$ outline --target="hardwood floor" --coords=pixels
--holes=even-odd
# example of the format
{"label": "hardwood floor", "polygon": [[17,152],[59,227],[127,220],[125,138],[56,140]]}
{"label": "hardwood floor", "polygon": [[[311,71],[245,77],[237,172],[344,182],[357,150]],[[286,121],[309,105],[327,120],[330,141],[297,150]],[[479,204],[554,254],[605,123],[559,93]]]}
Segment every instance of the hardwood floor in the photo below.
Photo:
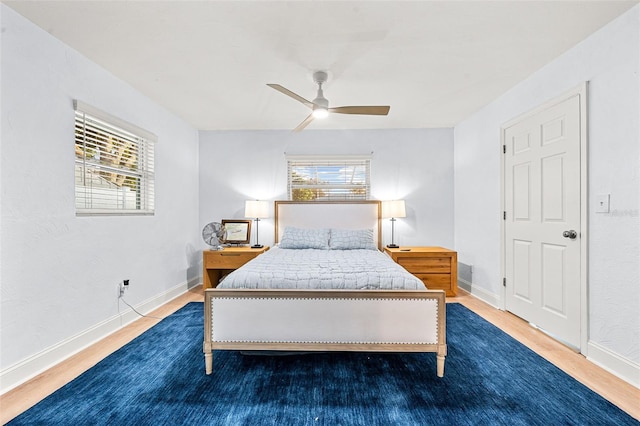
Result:
{"label": "hardwood floor", "polygon": [[[640,421],[640,390],[602,369],[540,331],[530,326],[524,321],[509,313],[494,308],[463,291],[458,289],[459,296],[446,298],[448,303],[455,302],[460,303],[498,327],[582,383]],[[116,350],[156,324],[159,319],[145,317],[138,320],[81,352],[73,356],[20,386],[0,396],[0,423],[4,424],[39,401],[79,375]],[[199,286],[148,314],[155,317],[163,318],[173,313],[189,302],[203,300],[203,289]]]}
{"label": "hardwood floor", "polygon": [[457,302],[462,304],[531,349],[539,355],[555,365],[563,371],[626,412],[640,421],[640,389],[637,388],[589,361],[585,357],[552,338],[543,332],[531,326],[526,322],[513,314],[496,309],[465,292],[458,290],[459,297],[447,298],[447,302]]}

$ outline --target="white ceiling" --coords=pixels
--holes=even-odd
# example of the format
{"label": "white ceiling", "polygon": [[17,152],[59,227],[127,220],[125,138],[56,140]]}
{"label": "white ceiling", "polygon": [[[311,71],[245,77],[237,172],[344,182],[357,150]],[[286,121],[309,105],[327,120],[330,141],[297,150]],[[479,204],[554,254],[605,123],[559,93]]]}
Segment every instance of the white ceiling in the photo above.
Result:
{"label": "white ceiling", "polygon": [[330,80],[323,87],[331,106],[352,105],[391,105],[390,115],[372,117],[334,114],[325,120],[312,122],[308,129],[406,128],[451,127],[500,95],[640,1],[626,1],[354,1],[8,1],[3,2],[197,128],[204,130],[239,129],[293,129],[309,112],[305,106],[265,85],[276,82],[308,99],[314,99],[316,88],[311,76],[314,70],[328,70]]}

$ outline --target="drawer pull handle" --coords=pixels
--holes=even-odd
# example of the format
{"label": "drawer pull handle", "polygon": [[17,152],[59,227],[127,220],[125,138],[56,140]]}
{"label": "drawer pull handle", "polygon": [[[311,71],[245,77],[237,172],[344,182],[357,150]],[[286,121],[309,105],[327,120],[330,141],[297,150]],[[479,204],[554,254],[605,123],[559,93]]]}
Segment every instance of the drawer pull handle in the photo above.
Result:
{"label": "drawer pull handle", "polygon": [[222,253],[221,256],[240,256],[240,253]]}

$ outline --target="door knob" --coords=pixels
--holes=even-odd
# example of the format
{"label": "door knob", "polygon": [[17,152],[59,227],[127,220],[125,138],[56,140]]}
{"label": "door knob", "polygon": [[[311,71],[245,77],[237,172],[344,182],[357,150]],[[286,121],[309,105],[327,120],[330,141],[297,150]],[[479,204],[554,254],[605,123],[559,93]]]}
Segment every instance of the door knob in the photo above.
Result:
{"label": "door knob", "polygon": [[570,230],[568,231],[564,231],[563,233],[563,237],[571,239],[576,239],[577,236],[577,232],[574,230]]}

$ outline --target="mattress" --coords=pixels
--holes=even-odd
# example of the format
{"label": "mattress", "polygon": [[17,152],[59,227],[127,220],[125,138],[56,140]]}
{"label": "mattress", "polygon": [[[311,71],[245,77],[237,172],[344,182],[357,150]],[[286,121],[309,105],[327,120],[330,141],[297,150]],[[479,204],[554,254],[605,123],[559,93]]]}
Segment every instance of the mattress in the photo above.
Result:
{"label": "mattress", "polygon": [[312,249],[286,249],[274,247],[226,276],[217,288],[238,289],[334,289],[357,290],[426,290],[422,281],[411,274],[385,254],[375,250],[334,250]]}

